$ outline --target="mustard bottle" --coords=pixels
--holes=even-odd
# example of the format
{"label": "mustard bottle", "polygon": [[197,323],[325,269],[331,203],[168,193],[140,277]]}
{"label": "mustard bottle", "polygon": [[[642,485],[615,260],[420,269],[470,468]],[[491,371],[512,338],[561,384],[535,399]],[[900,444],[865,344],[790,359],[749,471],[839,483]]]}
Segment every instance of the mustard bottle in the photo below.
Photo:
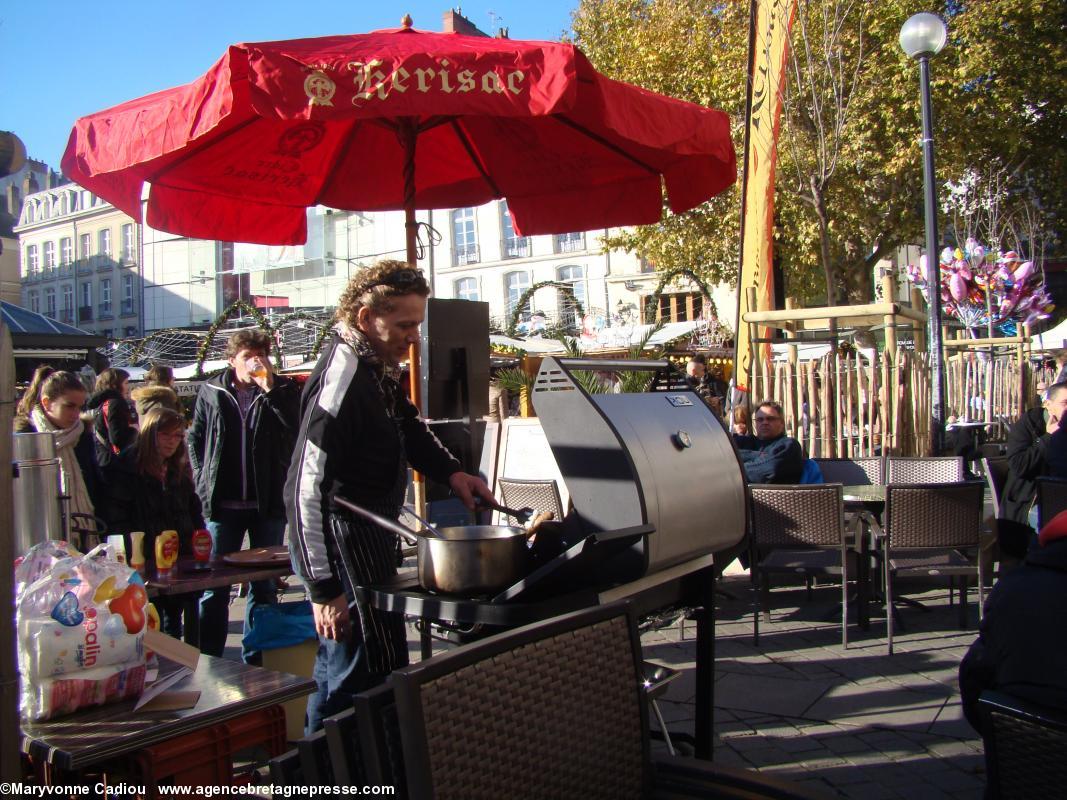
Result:
{"label": "mustard bottle", "polygon": [[155,546],[156,574],[158,578],[162,580],[170,578],[178,558],[179,544],[178,534],[176,530],[164,530],[156,537]]}
{"label": "mustard bottle", "polygon": [[129,566],[138,572],[143,574],[145,570],[144,541],[145,533],[140,531],[134,531],[129,534],[131,546],[131,551],[128,560]]}

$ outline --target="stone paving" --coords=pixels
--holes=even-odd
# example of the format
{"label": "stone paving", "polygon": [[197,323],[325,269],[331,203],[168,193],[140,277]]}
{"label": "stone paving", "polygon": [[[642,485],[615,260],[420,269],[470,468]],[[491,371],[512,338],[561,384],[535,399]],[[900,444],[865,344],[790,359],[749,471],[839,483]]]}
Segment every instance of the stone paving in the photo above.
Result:
{"label": "stone paving", "polygon": [[[839,621],[830,616],[841,592],[833,586],[818,587],[809,601],[803,588],[779,588],[772,592],[772,622],[760,624],[760,646],[754,647],[748,575],[728,575],[723,584],[737,599],[719,598],[716,630],[715,761],[780,776],[829,797],[884,799],[981,798],[984,785],[983,743],[961,715],[957,682],[957,665],[975,635],[977,609],[972,588],[969,630],[957,629],[957,608],[949,607],[947,588],[926,582],[900,583],[905,593],[925,603],[929,612],[902,606],[901,616],[907,630],[896,629],[894,656],[887,655],[884,616],[872,606],[872,626],[865,632],[850,624],[848,649],[841,647]],[[668,626],[643,633],[644,658],[683,670],[658,703],[668,726],[691,733],[695,694],[695,623],[678,619]],[[232,602],[227,657],[239,659],[243,600]],[[284,600],[299,600],[303,592],[292,586]],[[413,659],[418,659],[415,632],[410,630]]]}

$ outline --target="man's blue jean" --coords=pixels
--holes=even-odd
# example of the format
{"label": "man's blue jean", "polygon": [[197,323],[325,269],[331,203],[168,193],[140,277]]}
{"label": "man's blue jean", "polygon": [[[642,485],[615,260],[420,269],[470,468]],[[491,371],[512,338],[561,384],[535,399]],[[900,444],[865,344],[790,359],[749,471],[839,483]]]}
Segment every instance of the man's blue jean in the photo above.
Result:
{"label": "man's blue jean", "polygon": [[[255,510],[238,510],[222,509],[206,523],[213,539],[213,557],[217,558],[241,550],[245,533],[248,532],[251,549],[282,544],[286,523],[284,518],[263,517]],[[206,590],[200,602],[200,648],[203,653],[213,656],[222,656],[228,630],[228,610],[230,591],[229,586]],[[277,593],[274,579],[252,582],[245,615],[245,632],[249,629],[254,608],[258,605],[277,602]],[[242,658],[247,663],[258,663],[261,653],[242,648]]]}

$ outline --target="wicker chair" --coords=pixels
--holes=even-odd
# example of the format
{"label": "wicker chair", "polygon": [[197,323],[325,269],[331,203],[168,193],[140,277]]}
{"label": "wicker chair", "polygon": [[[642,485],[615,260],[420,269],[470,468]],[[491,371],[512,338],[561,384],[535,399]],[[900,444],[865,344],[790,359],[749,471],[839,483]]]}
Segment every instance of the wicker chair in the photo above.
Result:
{"label": "wicker chair", "polygon": [[1038,530],[1042,528],[1054,517],[1059,513],[1067,509],[1067,479],[1047,477],[1040,477],[1037,481],[1036,500],[1038,507]]}
{"label": "wicker chair", "polygon": [[389,785],[395,787],[397,797],[402,798],[408,796],[398,715],[392,684],[386,683],[355,696],[354,701],[354,711],[358,724],[358,738],[368,785]]}
{"label": "wicker chair", "polygon": [[[767,485],[753,484],[748,487],[751,508],[749,531],[751,574],[753,582],[760,584],[760,603],[766,621],[770,622],[770,577],[771,573],[804,574],[809,580],[813,576],[835,576],[841,578],[842,604],[842,644],[847,647],[847,575],[842,565],[853,564],[848,572],[857,575],[855,552],[851,555],[845,539],[842,488],[841,484],[799,485]],[[759,640],[759,608],[753,608],[753,636],[755,645]]]}
{"label": "wicker chair", "polygon": [[936,457],[897,457],[891,456],[887,458],[886,471],[886,484],[924,484],[958,482],[965,480],[964,459],[958,456]]}
{"label": "wicker chair", "polygon": [[993,514],[992,535],[989,541],[984,542],[982,548],[983,568],[987,571],[987,575],[991,574],[994,560],[999,556],[1003,563],[1004,554],[999,544],[1001,535],[1001,507],[1004,488],[1006,484],[1010,468],[1007,457],[999,457],[986,457],[981,459],[982,469],[989,491],[992,502]]}
{"label": "wicker chair", "polygon": [[390,678],[396,697],[409,797],[445,800],[511,797],[580,797],[584,798],[699,797],[799,798],[813,796],[780,780],[691,759],[650,757],[647,707],[641,685],[640,643],[634,612],[628,603],[616,603],[583,610],[505,632],[395,671]]}
{"label": "wicker chair", "polygon": [[354,709],[347,709],[323,720],[328,749],[328,753],[334,779],[338,786],[357,785],[375,783],[369,779],[362,754],[358,732],[358,718]]}
{"label": "wicker chair", "polygon": [[301,771],[309,785],[333,786],[338,784],[335,776],[327,739],[326,731],[324,729],[298,739],[296,743],[301,762]]}
{"label": "wicker chair", "polygon": [[984,601],[984,574],[980,558],[971,559],[963,550],[979,551],[982,524],[984,485],[980,480],[955,483],[888,485],[883,529],[873,522],[875,538],[879,547],[876,555],[882,568],[885,591],[888,649],[893,654],[893,580],[897,577],[912,576],[962,577],[959,610],[961,628],[966,628],[966,579],[973,574],[977,577],[980,615]]}
{"label": "wicker chair", "polygon": [[502,504],[517,509],[527,507],[542,511],[552,511],[555,519],[560,521],[565,516],[560,493],[555,480],[532,480],[512,478],[498,478],[497,484]]}
{"label": "wicker chair", "polygon": [[983,718],[985,759],[988,785],[986,797],[1005,800],[1062,797],[1067,780],[1067,714],[1039,707],[1002,693],[986,690],[979,699],[979,710]]}
{"label": "wicker chair", "polygon": [[847,486],[852,485],[881,485],[884,481],[884,460],[880,457],[868,458],[820,458],[814,459],[822,473],[825,483],[840,483]]}
{"label": "wicker chair", "polygon": [[295,748],[269,760],[269,772],[272,784],[282,786],[299,786],[307,784],[302,768],[300,753]]}

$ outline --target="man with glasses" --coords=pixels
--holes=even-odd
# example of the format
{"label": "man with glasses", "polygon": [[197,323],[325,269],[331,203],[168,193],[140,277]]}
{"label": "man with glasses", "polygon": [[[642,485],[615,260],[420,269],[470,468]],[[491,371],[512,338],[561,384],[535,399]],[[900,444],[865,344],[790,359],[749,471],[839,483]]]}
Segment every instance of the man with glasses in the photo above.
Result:
{"label": "man with glasses", "polygon": [[755,435],[734,435],[734,441],[740,453],[748,482],[762,484],[772,483],[783,484],[795,484],[800,482],[804,466],[804,453],[798,441],[785,435],[784,412],[778,403],[767,400],[759,404],[753,416]]}
{"label": "man with glasses", "polygon": [[403,262],[388,259],[354,276],[338,300],[335,326],[304,389],[299,437],[285,490],[293,570],[309,590],[319,644],[314,671],[318,691],[309,699],[306,726],[308,734],[320,728],[324,718],[351,706],[353,696],[382,682],[391,671],[408,663],[408,651],[403,616],[370,607],[355,596],[355,587],[383,581],[396,573],[396,535],[339,507],[332,498],[342,498],[391,519],[397,519],[406,493],[408,464],[437,482],[447,483],[468,508],[474,508],[474,495],[492,501],[492,494],[482,479],[462,472],[460,465],[423,422],[401,387],[399,365],[408,358],[409,345],[417,342],[430,288],[420,271]]}

